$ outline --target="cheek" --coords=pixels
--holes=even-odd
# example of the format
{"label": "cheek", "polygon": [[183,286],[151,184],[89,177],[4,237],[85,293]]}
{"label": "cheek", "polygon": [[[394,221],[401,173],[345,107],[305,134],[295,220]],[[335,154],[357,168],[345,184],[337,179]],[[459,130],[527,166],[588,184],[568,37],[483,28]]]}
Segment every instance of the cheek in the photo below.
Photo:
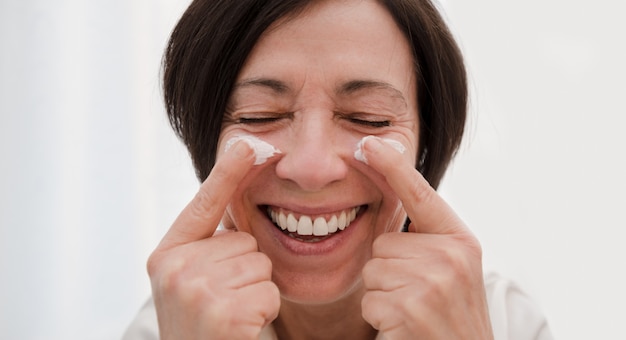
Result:
{"label": "cheek", "polygon": [[401,230],[407,215],[400,200],[396,194],[386,182],[384,177],[362,163],[354,165],[358,168],[370,188],[369,191],[375,191],[377,196],[376,202],[370,207],[373,218],[373,229],[376,236],[388,232],[396,232]]}
{"label": "cheek", "polygon": [[261,212],[257,206],[253,202],[253,197],[257,197],[267,189],[263,186],[267,181],[267,172],[272,171],[268,167],[258,166],[250,171],[242,182],[240,182],[238,188],[231,198],[223,216],[222,221],[225,228],[241,231],[250,232],[252,223],[260,218]]}
{"label": "cheek", "polygon": [[235,196],[227,208],[222,219],[222,223],[225,229],[244,232],[251,233],[251,221],[254,219],[253,214],[256,213],[253,208],[243,205],[240,197]]}

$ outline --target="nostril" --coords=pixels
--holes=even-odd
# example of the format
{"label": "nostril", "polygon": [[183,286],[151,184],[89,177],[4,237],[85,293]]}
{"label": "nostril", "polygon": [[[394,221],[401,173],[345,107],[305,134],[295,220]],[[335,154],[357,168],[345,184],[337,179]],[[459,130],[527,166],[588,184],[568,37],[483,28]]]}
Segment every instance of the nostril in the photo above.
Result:
{"label": "nostril", "polygon": [[346,162],[340,157],[333,153],[319,154],[303,154],[295,155],[292,153],[285,153],[282,158],[278,161],[276,168],[276,173],[279,178],[288,180],[294,182],[301,188],[307,191],[318,191],[330,184],[346,178],[348,170]]}

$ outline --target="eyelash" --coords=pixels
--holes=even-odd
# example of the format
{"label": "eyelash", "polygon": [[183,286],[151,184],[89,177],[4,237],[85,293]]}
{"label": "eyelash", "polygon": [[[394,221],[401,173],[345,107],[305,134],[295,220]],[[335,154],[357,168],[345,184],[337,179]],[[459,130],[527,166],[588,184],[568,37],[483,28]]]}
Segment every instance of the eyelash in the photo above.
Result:
{"label": "eyelash", "polygon": [[[236,120],[238,124],[252,125],[258,125],[267,124],[275,122],[285,117],[267,117],[251,118],[243,117]],[[381,121],[373,121],[354,118],[346,117],[347,120],[352,123],[373,128],[378,128],[389,127],[391,124],[391,122],[387,120]]]}
{"label": "eyelash", "polygon": [[349,121],[357,124],[375,128],[380,128],[387,127],[391,125],[391,121],[372,121],[353,118],[348,118]]}
{"label": "eyelash", "polygon": [[270,123],[278,121],[282,117],[263,117],[259,118],[240,118],[236,121],[240,124],[245,124],[249,125],[262,124]]}

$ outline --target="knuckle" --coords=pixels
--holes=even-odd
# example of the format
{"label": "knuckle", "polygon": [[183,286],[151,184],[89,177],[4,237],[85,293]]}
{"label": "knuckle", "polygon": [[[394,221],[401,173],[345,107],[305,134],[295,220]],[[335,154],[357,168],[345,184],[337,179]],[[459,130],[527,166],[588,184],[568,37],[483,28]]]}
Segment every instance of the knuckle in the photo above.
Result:
{"label": "knuckle", "polygon": [[166,258],[161,255],[151,255],[147,264],[149,276],[152,282],[154,289],[160,292],[173,293],[171,292],[179,291],[186,281],[184,272],[184,268],[186,265],[184,259],[180,258]]}
{"label": "knuckle", "polygon": [[159,270],[161,266],[161,258],[159,253],[155,252],[153,252],[149,257],[146,263],[146,267],[149,277],[155,277],[159,271]]}
{"label": "knuckle", "polygon": [[368,292],[366,292],[363,296],[361,301],[361,305],[363,312],[363,313],[367,313],[371,312],[370,308],[372,304],[372,294]]}
{"label": "knuckle", "polygon": [[280,293],[278,288],[275,283],[269,280],[267,280],[259,283],[259,289],[269,296],[280,296]]}
{"label": "knuckle", "polygon": [[446,261],[458,279],[465,280],[466,283],[473,275],[478,269],[480,271],[482,260],[482,249],[480,244],[476,238],[472,236],[469,237],[465,236],[460,241],[463,246],[450,247],[450,251],[448,251]]}
{"label": "knuckle", "polygon": [[235,261],[229,261],[229,274],[235,277],[252,275],[260,278],[271,279],[272,265],[271,260],[264,254],[255,251],[253,252],[247,253],[241,256]]}
{"label": "knuckle", "polygon": [[246,248],[253,250],[251,251],[256,251],[258,247],[257,241],[255,237],[250,234],[246,232],[237,232],[233,234],[236,237],[238,237],[241,243],[246,246]]}
{"label": "knuckle", "polygon": [[411,196],[415,198],[416,202],[421,202],[426,203],[431,201],[433,196],[435,193],[434,189],[424,180],[415,180],[417,181],[412,181],[408,184],[409,186],[409,191]]}
{"label": "knuckle", "polygon": [[150,277],[157,279],[168,275],[165,273],[169,273],[173,271],[172,266],[172,262],[171,258],[167,256],[168,254],[158,251],[154,251],[149,257],[146,264],[147,270]]}
{"label": "knuckle", "polygon": [[373,266],[373,262],[378,259],[374,258],[366,262],[362,269],[362,275],[364,279],[364,280],[369,278],[372,274],[374,264]]}
{"label": "knuckle", "polygon": [[279,289],[276,284],[270,281],[267,281],[268,286],[267,291],[267,293],[270,298],[270,310],[274,311],[278,311],[280,307],[280,293]]}
{"label": "knuckle", "polygon": [[390,243],[390,239],[393,235],[393,233],[384,233],[380,235],[373,241],[372,247],[374,255],[375,254],[379,253],[383,249],[387,248],[387,244]]}
{"label": "knuckle", "polygon": [[443,286],[452,284],[453,282],[462,283],[466,282],[471,272],[471,266],[469,260],[462,250],[458,249],[444,251],[441,257],[444,265],[442,268],[447,268],[442,272],[446,274],[439,278],[438,282],[438,286]]}
{"label": "knuckle", "polygon": [[376,321],[373,314],[373,310],[376,310],[371,308],[372,304],[372,300],[371,295],[366,293],[363,297],[361,301],[361,309],[363,318],[374,326],[375,326]]}
{"label": "knuckle", "polygon": [[[203,316],[212,323],[210,324],[224,326],[229,325],[234,323],[233,319],[234,319],[235,310],[232,307],[232,303],[228,300],[217,298],[203,306]],[[230,326],[225,329],[232,329]]]}
{"label": "knuckle", "polygon": [[385,326],[386,321],[386,317],[389,317],[388,313],[387,313],[390,309],[388,304],[390,303],[389,298],[383,299],[387,305],[383,305],[381,302],[381,298],[378,293],[374,292],[367,292],[363,297],[361,301],[361,313],[363,318],[373,327],[378,330],[382,330]]}
{"label": "knuckle", "polygon": [[[425,280],[422,282],[423,288],[423,294],[417,298],[422,301],[430,302],[429,306],[436,306],[447,296],[446,292],[448,291],[448,281],[442,277],[438,277],[430,280]],[[413,303],[409,306],[413,307]],[[413,309],[411,308],[408,310],[412,311]]]}
{"label": "knuckle", "polygon": [[379,269],[380,268],[382,259],[377,258],[373,258],[367,262],[364,266],[362,270],[362,276],[363,282],[366,287],[371,287],[374,283],[376,279],[380,272]]}
{"label": "knuckle", "polygon": [[240,231],[231,232],[221,233],[211,238],[212,241],[218,242],[222,245],[231,245],[228,248],[241,253],[241,254],[255,252],[258,250],[258,244],[256,239],[250,233]]}
{"label": "knuckle", "polygon": [[[234,242],[236,242],[236,248],[242,253],[252,253],[258,251],[258,244],[256,239],[251,234],[244,232],[238,232],[230,233],[229,237],[232,237]],[[232,247],[235,247],[234,243]]]}
{"label": "knuckle", "polygon": [[243,275],[250,270],[251,267],[248,260],[248,257],[244,256],[239,257],[235,260],[228,261],[227,272],[222,274],[224,278],[234,277],[238,277]]}
{"label": "knuckle", "polygon": [[260,252],[256,252],[252,253],[254,257],[253,260],[256,266],[263,272],[269,273],[271,276],[272,267],[272,263],[269,257],[266,255]]}

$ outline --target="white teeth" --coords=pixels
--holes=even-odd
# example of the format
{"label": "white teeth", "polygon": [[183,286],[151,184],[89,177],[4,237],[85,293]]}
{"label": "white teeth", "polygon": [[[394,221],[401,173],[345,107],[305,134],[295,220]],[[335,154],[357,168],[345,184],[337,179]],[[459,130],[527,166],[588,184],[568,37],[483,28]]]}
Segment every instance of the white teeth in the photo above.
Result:
{"label": "white teeth", "polygon": [[311,218],[308,216],[301,216],[297,226],[297,233],[300,235],[313,235],[313,226]]}
{"label": "white teeth", "polygon": [[281,228],[283,230],[287,229],[287,216],[286,216],[283,214],[279,214],[275,212],[273,213],[276,215],[278,215],[278,219],[277,219],[273,217],[272,219],[273,221],[277,221],[277,223]]}
{"label": "white teeth", "polygon": [[[293,215],[294,214],[289,214],[287,218],[287,227],[286,229],[290,232],[297,232],[298,222]],[[284,230],[286,228],[281,227],[281,229],[283,229]]]}
{"label": "white teeth", "polygon": [[333,233],[337,232],[338,228],[338,224],[337,217],[334,215],[333,215],[327,224],[328,229],[328,233]]}
{"label": "white teeth", "polygon": [[316,236],[323,236],[328,235],[329,231],[329,229],[328,224],[324,218],[320,217],[319,217],[315,219],[313,226],[313,234]]}
{"label": "white teeth", "polygon": [[335,233],[340,230],[344,230],[355,219],[360,207],[358,207],[343,211],[337,215],[332,215],[328,221],[322,216],[314,218],[306,215],[302,215],[297,220],[293,213],[288,213],[287,216],[284,212],[274,210],[268,207],[268,214],[274,223],[279,226],[282,230],[286,230],[290,232],[305,236],[315,235],[316,236],[324,236]]}
{"label": "white teeth", "polygon": [[338,219],[338,229],[340,230],[344,230],[346,226],[347,222],[346,212],[342,212]]}

